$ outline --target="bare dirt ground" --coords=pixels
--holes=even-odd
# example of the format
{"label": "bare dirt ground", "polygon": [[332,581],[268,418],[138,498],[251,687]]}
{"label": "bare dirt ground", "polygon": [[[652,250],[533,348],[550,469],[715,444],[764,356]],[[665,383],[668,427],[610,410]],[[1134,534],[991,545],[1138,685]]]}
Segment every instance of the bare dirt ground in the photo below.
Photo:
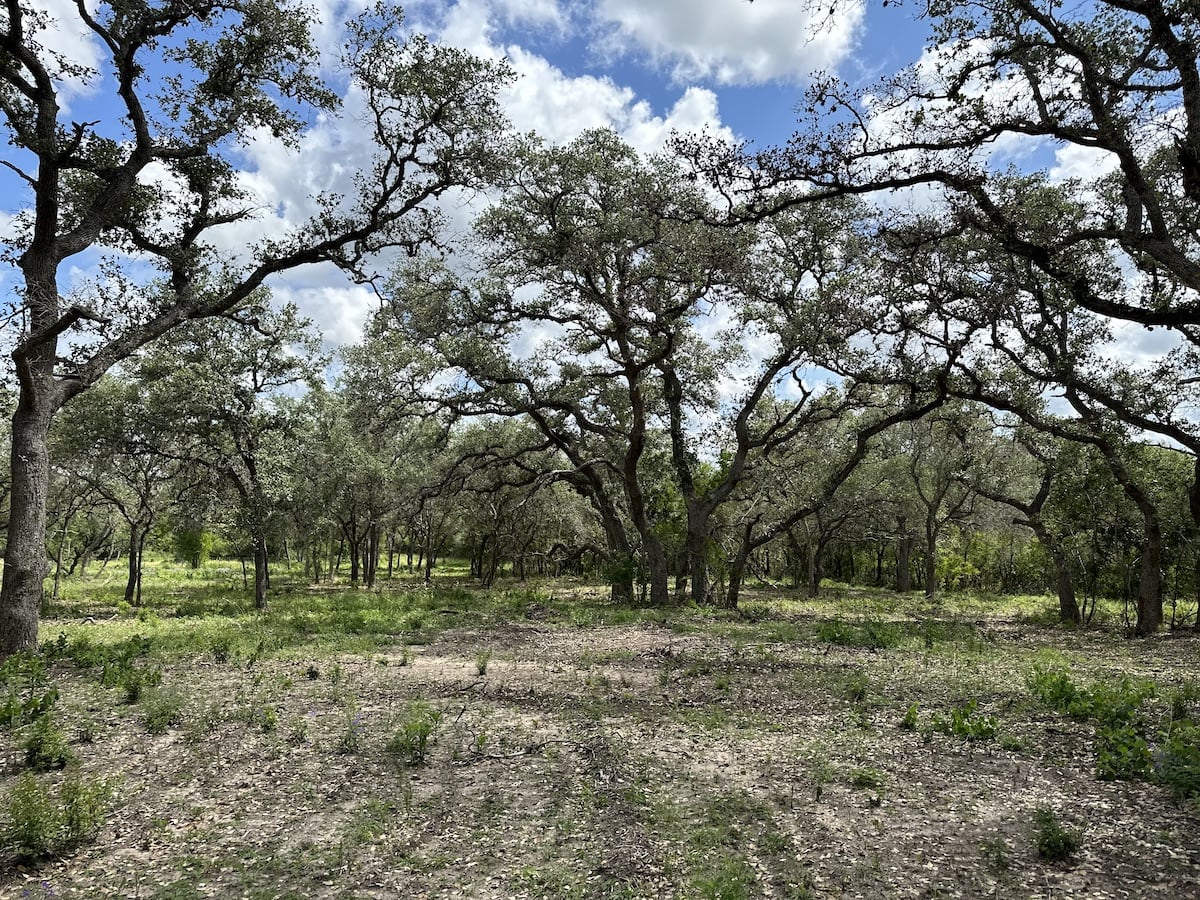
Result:
{"label": "bare dirt ground", "polygon": [[[1032,700],[1022,680],[1041,644],[1072,660],[1091,659],[1094,676],[1121,671],[1174,681],[1198,675],[1196,637],[1140,642],[990,624],[966,641],[889,651],[776,639],[753,624],[692,631],[645,624],[586,628],[536,618],[489,630],[449,629],[428,646],[390,648],[369,657],[176,662],[164,668],[164,687],[185,697],[185,718],[165,735],[148,735],[136,707],[115,704],[111,692],[82,675],[64,678],[64,723],[87,723],[92,743],[76,747],[85,769],[114,777],[116,804],[98,838],[65,859],[11,868],[0,876],[0,897],[111,898],[285,897],[304,898],[662,898],[819,897],[1200,898],[1200,839],[1196,805],[1175,805],[1164,789],[1146,783],[1096,780],[1092,728],[1050,712]],[[920,719],[971,699],[1000,722],[1000,739],[969,741],[928,729],[897,727],[912,702],[920,702]],[[1082,848],[1066,863],[1039,860],[1032,838],[1033,811],[1045,806],[1082,835]],[[423,713],[415,700],[440,713],[424,762],[415,765],[396,736]],[[5,783],[20,769],[20,750],[5,743]]]}

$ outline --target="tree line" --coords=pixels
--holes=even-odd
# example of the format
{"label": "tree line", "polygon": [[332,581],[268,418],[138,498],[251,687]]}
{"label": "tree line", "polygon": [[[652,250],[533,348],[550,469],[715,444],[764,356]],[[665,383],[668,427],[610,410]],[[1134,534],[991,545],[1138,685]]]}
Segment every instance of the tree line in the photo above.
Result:
{"label": "tree line", "polygon": [[[344,60],[378,147],[353,196],[321,198],[310,225],[230,262],[207,235],[245,216],[229,152],[249,126],[299,136],[305,107],[333,108],[333,93],[305,65],[306,13],[239,4],[105,6],[83,22],[111,52],[128,139],[58,122],[56,75],[64,65],[35,40],[40,19],[10,3],[1,36],[11,57],[0,102],[33,201],[10,248],[24,280],[20,314],[0,644],[5,652],[33,644],[48,554],[61,561],[81,542],[71,530],[105,509],[121,517],[135,600],[137,557],[166,512],[235,525],[255,562],[256,600],[266,603],[268,553],[284,539],[317,575],[343,555],[353,578],[370,584],[401,548],[427,567],[450,549],[469,554],[475,575],[490,582],[503,563],[603,570],[618,601],[736,603],[744,579],[799,572],[812,590],[829,565],[850,578],[890,577],[905,590],[915,569],[926,591],[984,576],[1005,587],[1053,583],[1064,619],[1079,621],[1099,593],[1129,597],[1135,631],[1149,635],[1164,623],[1164,601],[1196,596],[1200,502],[1194,405],[1200,313],[1200,17],[1185,0],[1103,1],[1092,15],[1033,0],[922,5],[940,49],[867,89],[819,78],[801,105],[801,129],[786,146],[764,149],[681,135],[663,155],[640,155],[609,131],[591,131],[560,147],[508,133],[496,100],[505,69],[402,34],[397,11],[379,7],[350,25]],[[262,291],[270,275],[322,261],[374,286],[382,301],[333,390],[322,385],[315,343],[293,311],[273,309]],[[139,57],[163,51],[162,35],[191,35],[188,54],[165,53],[193,84],[196,102],[184,110],[150,93]],[[485,189],[493,200],[466,238],[449,242],[433,201],[459,186]],[[85,248],[109,250],[107,275],[76,298],[59,295],[59,267]],[[1085,177],[998,166],[995,148],[1024,142],[1036,153],[1089,161]],[[171,170],[174,190],[152,190],[138,178],[151,163]],[[222,53],[246,76],[229,85]]]}

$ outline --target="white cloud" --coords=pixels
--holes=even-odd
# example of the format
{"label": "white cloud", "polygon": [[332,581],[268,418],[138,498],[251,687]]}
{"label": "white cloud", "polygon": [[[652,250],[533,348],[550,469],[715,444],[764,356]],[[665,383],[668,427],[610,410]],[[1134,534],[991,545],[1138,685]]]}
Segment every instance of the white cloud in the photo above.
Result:
{"label": "white cloud", "polygon": [[[315,269],[285,277],[273,286],[273,298],[280,304],[290,302],[295,303],[302,315],[310,318],[321,333],[327,346],[335,347],[361,342],[364,327],[369,316],[379,305],[378,298],[365,286],[347,285],[344,278],[331,267],[320,267],[328,270]],[[324,275],[328,275],[329,283],[321,283]]]}
{"label": "white cloud", "polygon": [[594,10],[608,24],[601,43],[610,54],[619,57],[632,42],[660,65],[668,67],[677,81],[712,78],[723,84],[760,83],[775,80],[798,81],[814,71],[833,69],[850,54],[864,17],[865,5],[861,2],[848,3],[816,18],[793,0],[760,0],[754,3],[738,0],[698,3],[693,0],[598,0]]}
{"label": "white cloud", "polygon": [[541,57],[514,46],[508,49],[508,56],[519,77],[506,92],[505,105],[516,129],[521,132],[535,131],[550,143],[564,143],[590,128],[611,127],[641,152],[659,151],[672,130],[687,131],[708,128],[729,138],[729,132],[721,126],[716,95],[704,88],[688,88],[665,115],[657,115],[649,104],[638,99],[632,89],[617,84],[608,78],[591,76],[570,77]]}
{"label": "white cloud", "polygon": [[1118,159],[1112,154],[1103,150],[1076,144],[1067,144],[1056,148],[1054,164],[1049,170],[1048,175],[1052,181],[1065,181],[1074,179],[1086,182],[1115,171],[1118,165]]}
{"label": "white cloud", "polygon": [[[46,15],[49,19],[44,30],[37,31],[36,40],[50,52],[56,54],[66,63],[73,66],[81,66],[92,72],[100,72],[103,59],[100,43],[80,18],[74,0],[32,0],[31,5],[35,11]],[[60,102],[66,100],[64,112],[69,112],[69,101],[73,98],[87,96],[95,91],[95,76],[58,73],[54,75],[60,87]],[[94,12],[96,3],[88,1],[87,6]]]}

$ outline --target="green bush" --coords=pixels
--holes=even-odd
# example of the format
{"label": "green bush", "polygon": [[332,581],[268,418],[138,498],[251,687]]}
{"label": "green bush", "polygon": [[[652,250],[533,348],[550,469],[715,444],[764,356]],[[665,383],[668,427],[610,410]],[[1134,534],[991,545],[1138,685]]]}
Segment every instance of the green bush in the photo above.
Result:
{"label": "green bush", "polygon": [[49,714],[38,719],[30,728],[23,743],[26,764],[35,771],[44,772],[65,768],[69,764],[75,761],[75,756],[69,747],[66,737]]}
{"label": "green bush", "polygon": [[993,716],[987,716],[977,713],[978,700],[972,699],[966,703],[951,709],[949,717],[938,714],[934,715],[931,723],[933,730],[971,741],[991,739],[997,735],[999,728],[998,720]]}
{"label": "green bush", "polygon": [[46,658],[35,651],[26,651],[10,655],[0,667],[0,727],[13,727],[33,722],[45,715],[52,709],[59,697],[58,689],[48,681]]}
{"label": "green bush", "polygon": [[1177,801],[1200,795],[1200,726],[1187,720],[1181,720],[1170,723],[1158,750],[1153,757],[1157,780],[1169,788]]}
{"label": "green bush", "polygon": [[429,745],[442,716],[441,711],[418,699],[409,704],[398,729],[388,741],[385,748],[388,753],[403,764],[414,766],[423,764],[426,760]]}
{"label": "green bush", "polygon": [[1039,857],[1049,861],[1062,861],[1067,859],[1079,849],[1082,840],[1080,832],[1065,828],[1051,809],[1043,806],[1036,809],[1034,813],[1034,840]]}
{"label": "green bush", "polygon": [[1071,715],[1083,708],[1078,705],[1081,701],[1080,692],[1068,673],[1061,669],[1045,669],[1040,666],[1035,666],[1027,679],[1028,685],[1035,696],[1044,704],[1059,712]]}
{"label": "green bush", "polygon": [[103,823],[111,789],[107,782],[71,773],[62,782],[55,797],[32,772],[24,772],[3,799],[3,822],[0,826],[0,846],[25,859],[42,859],[57,856],[92,837]]}
{"label": "green bush", "polygon": [[1096,682],[1089,688],[1082,688],[1076,685],[1068,672],[1062,669],[1045,669],[1036,665],[1027,680],[1032,693],[1043,703],[1061,713],[1080,720],[1093,718],[1107,724],[1129,722],[1135,718],[1144,700],[1155,695],[1156,687],[1152,682],[1131,679],[1125,674],[1112,683]]}
{"label": "green bush", "polygon": [[1152,771],[1151,751],[1147,741],[1133,724],[1126,722],[1096,726],[1096,775],[1103,780],[1140,779],[1148,777]]}
{"label": "green bush", "polygon": [[899,727],[903,730],[916,731],[919,719],[919,702],[915,702],[910,705],[901,721]]}
{"label": "green bush", "polygon": [[184,697],[178,690],[155,688],[148,690],[143,698],[143,719],[147,732],[151,734],[162,734],[182,723],[183,719]]}

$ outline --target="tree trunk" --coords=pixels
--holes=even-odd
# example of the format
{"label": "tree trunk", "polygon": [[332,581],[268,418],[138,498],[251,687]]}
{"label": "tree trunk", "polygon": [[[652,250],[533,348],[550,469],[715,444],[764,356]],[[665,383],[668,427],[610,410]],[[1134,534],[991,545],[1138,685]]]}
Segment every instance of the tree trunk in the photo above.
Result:
{"label": "tree trunk", "polygon": [[124,602],[134,606],[140,605],[139,596],[139,588],[141,564],[141,555],[139,551],[140,542],[140,523],[134,521],[130,526],[127,581],[124,593]]}
{"label": "tree trunk", "polygon": [[814,542],[810,541],[808,545],[807,562],[808,566],[807,573],[807,596],[814,599],[818,597],[822,579],[821,562],[823,547],[820,541]]}
{"label": "tree trunk", "polygon": [[52,594],[52,600],[56,602],[59,598],[62,573],[63,559],[70,522],[74,515],[73,510],[64,520],[55,557],[54,576]]}
{"label": "tree trunk", "polygon": [[699,606],[710,602],[708,578],[708,524],[709,514],[704,510],[688,509],[686,552],[691,601]]}
{"label": "tree trunk", "polygon": [[265,537],[260,533],[252,537],[255,576],[254,581],[254,603],[255,609],[262,611],[267,609],[268,605],[267,597],[269,584],[268,571],[268,549]]}
{"label": "tree trunk", "polygon": [[737,609],[740,597],[740,590],[744,576],[748,559],[753,548],[752,543],[753,523],[745,524],[742,537],[734,557],[730,562],[729,575],[729,580],[724,601],[724,607],[731,610]]}
{"label": "tree trunk", "polygon": [[937,528],[927,521],[926,530],[926,553],[924,563],[924,591],[927,598],[931,598],[936,595],[938,587],[937,576],[937,549],[938,533]]}
{"label": "tree trunk", "polygon": [[12,428],[10,505],[2,584],[0,588],[0,658],[37,645],[39,614],[44,582],[48,569],[46,550],[46,513],[49,484],[49,466],[47,438],[52,412],[48,398],[23,396],[13,417]]}
{"label": "tree trunk", "polygon": [[1145,532],[1146,538],[1142,556],[1137,602],[1137,620],[1134,632],[1141,637],[1155,633],[1163,622],[1162,577],[1162,540],[1161,529],[1156,517],[1147,517]]}
{"label": "tree trunk", "polygon": [[645,549],[646,555],[647,575],[650,591],[650,604],[655,607],[665,607],[671,605],[671,596],[669,586],[669,565],[661,541],[652,532],[648,532]]}
{"label": "tree trunk", "polygon": [[908,593],[911,589],[911,557],[914,541],[912,534],[903,533],[898,542],[897,575],[897,590],[901,593]]}

